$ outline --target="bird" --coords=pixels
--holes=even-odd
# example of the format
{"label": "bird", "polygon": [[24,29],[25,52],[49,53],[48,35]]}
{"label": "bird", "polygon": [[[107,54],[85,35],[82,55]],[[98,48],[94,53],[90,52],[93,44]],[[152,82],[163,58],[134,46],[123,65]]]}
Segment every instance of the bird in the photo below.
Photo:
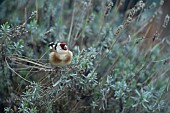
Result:
{"label": "bird", "polygon": [[65,42],[61,42],[54,44],[56,43],[51,42],[49,45],[50,50],[49,59],[50,63],[54,66],[66,66],[71,63],[71,62],[73,58],[73,54],[68,48]]}

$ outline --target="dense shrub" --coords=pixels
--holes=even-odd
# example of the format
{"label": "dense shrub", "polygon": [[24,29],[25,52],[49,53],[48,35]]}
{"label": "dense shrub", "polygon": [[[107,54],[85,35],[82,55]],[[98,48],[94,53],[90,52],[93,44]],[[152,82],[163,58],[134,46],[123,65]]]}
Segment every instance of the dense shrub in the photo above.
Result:
{"label": "dense shrub", "polygon": [[[7,0],[1,3],[0,8],[0,21],[2,24],[0,28],[0,47],[1,51],[0,58],[0,90],[0,96],[1,112],[12,113],[16,112],[27,113],[45,112],[46,113],[96,113],[100,112],[113,113],[142,113],[146,112],[151,113],[165,113],[170,112],[169,105],[169,82],[170,66],[169,62],[170,58],[170,52],[169,48],[170,44],[169,36],[164,32],[168,30],[169,15],[161,12],[163,7],[167,1],[146,2],[141,0],[128,2],[128,0],[113,1],[109,0],[105,1],[101,0],[84,0],[80,1],[76,0],[26,0],[17,0],[13,1]],[[49,49],[48,45],[51,41],[55,42],[60,41],[65,41],[74,55],[71,65],[63,67],[55,67],[51,66],[48,60]]]}

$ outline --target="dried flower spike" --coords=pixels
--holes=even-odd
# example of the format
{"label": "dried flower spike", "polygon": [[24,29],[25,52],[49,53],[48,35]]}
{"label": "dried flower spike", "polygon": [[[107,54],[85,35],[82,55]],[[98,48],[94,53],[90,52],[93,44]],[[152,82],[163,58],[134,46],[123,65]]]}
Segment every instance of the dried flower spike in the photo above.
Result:
{"label": "dried flower spike", "polygon": [[169,22],[170,16],[167,14],[165,17],[164,22],[162,26],[165,28],[166,28]]}
{"label": "dried flower spike", "polygon": [[106,10],[104,14],[104,16],[108,16],[109,12],[110,13],[113,6],[113,2],[109,2],[106,6]]}

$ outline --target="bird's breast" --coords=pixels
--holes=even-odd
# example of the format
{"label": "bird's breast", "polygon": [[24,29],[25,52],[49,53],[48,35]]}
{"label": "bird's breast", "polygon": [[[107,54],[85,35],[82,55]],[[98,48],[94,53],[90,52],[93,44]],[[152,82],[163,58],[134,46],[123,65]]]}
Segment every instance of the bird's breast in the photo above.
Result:
{"label": "bird's breast", "polygon": [[49,56],[49,60],[52,65],[60,66],[64,66],[70,63],[71,63],[72,59],[72,52],[68,51],[70,52],[63,53],[51,52]]}

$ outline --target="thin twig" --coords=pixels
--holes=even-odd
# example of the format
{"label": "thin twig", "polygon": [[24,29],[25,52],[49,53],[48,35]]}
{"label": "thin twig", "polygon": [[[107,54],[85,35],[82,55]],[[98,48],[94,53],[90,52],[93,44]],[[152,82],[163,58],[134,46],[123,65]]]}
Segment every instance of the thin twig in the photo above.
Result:
{"label": "thin twig", "polygon": [[5,57],[5,60],[7,67],[19,77],[25,81],[29,83],[33,83],[32,82],[26,79],[19,74],[10,67]]}
{"label": "thin twig", "polygon": [[[30,60],[18,57],[12,57],[15,58],[17,60],[23,61],[29,63],[30,63],[37,66],[49,69],[50,68],[52,68],[47,66],[46,66],[36,62],[34,62]],[[33,68],[34,68],[34,67],[33,66]]]}
{"label": "thin twig", "polygon": [[[68,38],[68,44],[70,44],[70,40],[73,27],[74,18],[75,8],[73,8],[72,16],[70,28]],[[68,45],[69,47],[71,46],[69,45]]]}
{"label": "thin twig", "polygon": [[170,59],[170,55],[169,57],[161,60],[151,61],[154,62],[162,62],[166,61]]}

